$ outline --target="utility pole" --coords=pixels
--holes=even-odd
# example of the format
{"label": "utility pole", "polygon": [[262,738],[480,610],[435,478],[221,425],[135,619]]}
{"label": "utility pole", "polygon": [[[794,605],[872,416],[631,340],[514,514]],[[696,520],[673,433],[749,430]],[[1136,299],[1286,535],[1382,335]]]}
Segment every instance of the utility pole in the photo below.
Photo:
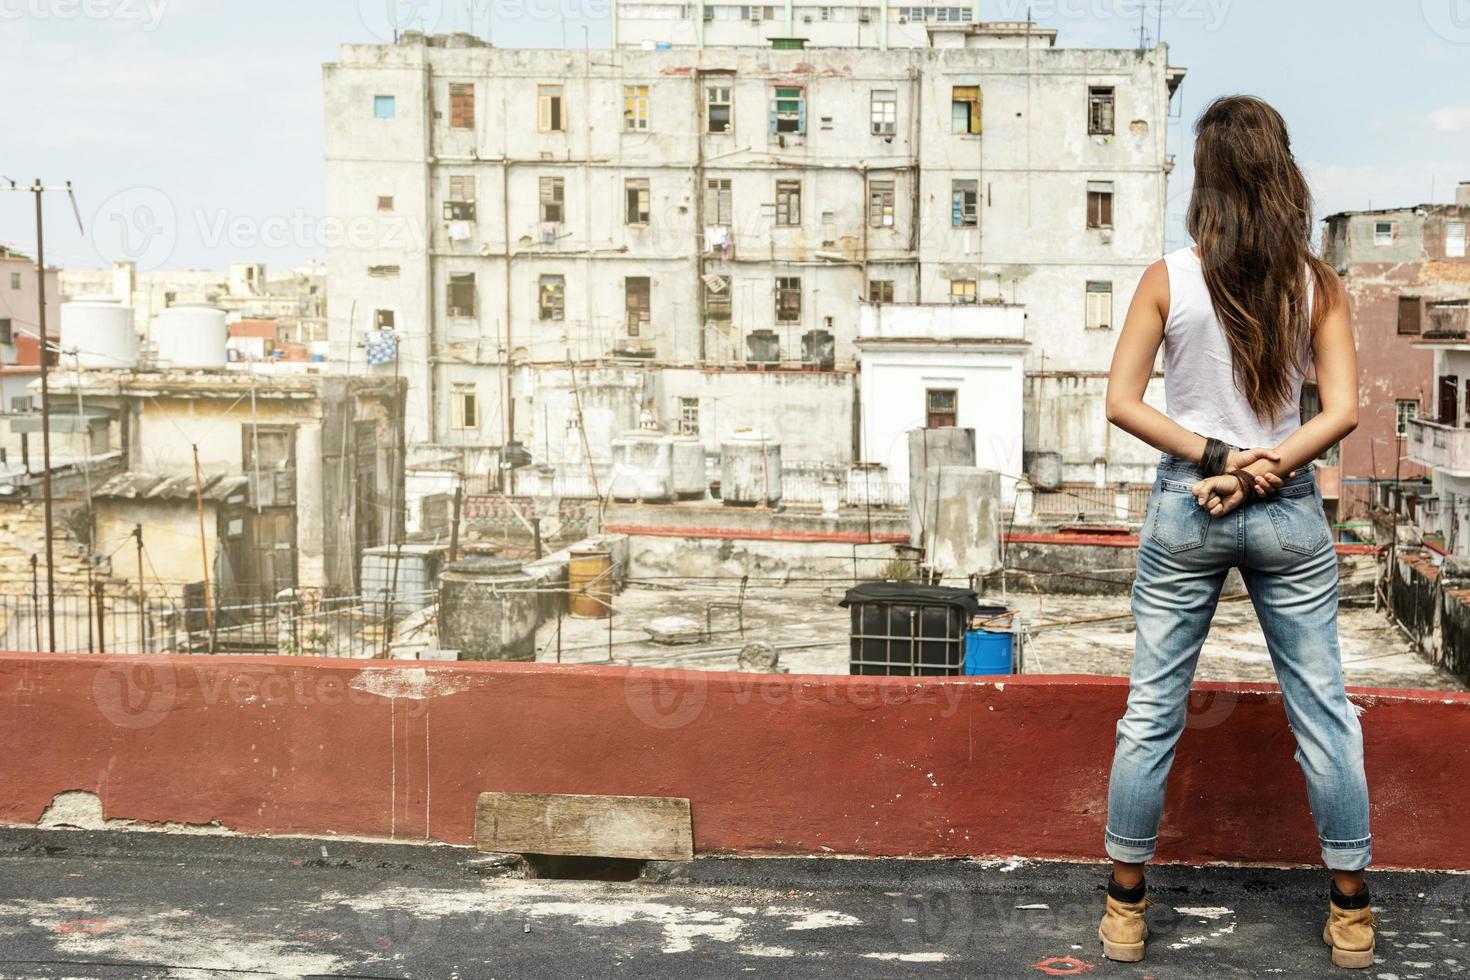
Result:
{"label": "utility pole", "polygon": [[146,593],[144,573],[143,529],[141,523],[137,523],[133,532],[136,542],[138,585],[139,619],[139,653],[146,653]]}
{"label": "utility pole", "polygon": [[[204,588],[204,601],[207,627],[213,634],[214,620],[212,605],[209,558],[206,537],[204,511],[202,497],[202,482],[198,447],[195,443],[192,447],[193,453],[198,517]],[[258,483],[258,450],[256,455],[257,479]]]}
{"label": "utility pole", "polygon": [[38,177],[30,187],[22,188],[15,181],[6,179],[10,185],[0,189],[15,192],[33,192],[35,204],[38,298],[38,341],[40,366],[42,435],[44,537],[46,558],[48,645],[55,647],[55,596],[51,464],[49,381],[49,362],[50,354],[46,316],[46,271],[44,253],[43,214],[43,193],[65,190],[71,201],[80,232],[86,236],[70,180],[62,187],[46,187]]}

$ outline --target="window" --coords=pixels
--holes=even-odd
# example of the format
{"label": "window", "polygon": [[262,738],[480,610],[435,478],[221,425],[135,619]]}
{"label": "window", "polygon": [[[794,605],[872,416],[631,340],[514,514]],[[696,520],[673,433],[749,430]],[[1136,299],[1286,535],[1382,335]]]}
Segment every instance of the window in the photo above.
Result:
{"label": "window", "polygon": [[949,298],[951,303],[976,303],[976,280],[950,280]]}
{"label": "window", "polygon": [[957,389],[927,389],[925,398],[926,402],[926,428],[942,428],[955,427],[957,423]]}
{"label": "window", "polygon": [[1111,229],[1113,225],[1113,182],[1092,181],[1088,183],[1087,202],[1087,228],[1092,229]]}
{"label": "window", "polygon": [[1409,422],[1417,418],[1419,413],[1419,403],[1417,399],[1398,399],[1395,403],[1396,415],[1395,432],[1396,436],[1402,438],[1407,435],[1409,428]]}
{"label": "window", "polygon": [[12,272],[10,275],[10,288],[13,290],[18,290],[22,288],[22,274],[18,272]]}
{"label": "window", "polygon": [[782,226],[796,226],[801,224],[801,183],[797,181],[777,181],[776,188],[776,224]]}
{"label": "window", "polygon": [[476,309],[476,278],[474,273],[459,273],[449,275],[447,302],[449,316],[457,318],[474,318]]}
{"label": "window", "polygon": [[0,344],[13,345],[13,333],[12,318],[0,318]]}
{"label": "window", "polygon": [[1445,258],[1461,258],[1467,255],[1467,222],[1461,221],[1452,221],[1445,224]]}
{"label": "window", "polygon": [[801,305],[802,301],[800,277],[777,277],[776,282],[775,309],[775,318],[777,322],[786,323],[799,322],[801,317]]}
{"label": "window", "polygon": [[1112,135],[1115,130],[1115,89],[1111,87],[1090,87],[1088,109],[1088,135]]}
{"label": "window", "polygon": [[890,227],[894,226],[895,204],[895,182],[891,180],[869,180],[869,224],[873,227]]}
{"label": "window", "polygon": [[647,225],[650,220],[650,182],[648,178],[625,179],[625,223],[631,225]]}
{"label": "window", "polygon": [[380,195],[377,199],[377,210],[380,212],[392,212],[394,209],[394,196],[384,196]]}
{"label": "window", "polygon": [[454,383],[451,387],[451,428],[462,430],[473,430],[479,428],[478,413],[478,403],[475,385],[471,383]]}
{"label": "window", "polygon": [[1087,329],[1110,329],[1112,324],[1112,282],[1088,281],[1085,290],[1086,309],[1085,316],[1085,325]]}
{"label": "window", "polygon": [[952,90],[951,117],[952,134],[981,134],[981,98],[978,86],[954,86]]}
{"label": "window", "polygon": [[800,135],[805,133],[805,108],[804,89],[800,87],[785,87],[779,86],[774,88],[774,95],[771,106],[770,132],[774,134],[785,134]]}
{"label": "window", "polygon": [[374,118],[381,120],[392,120],[396,118],[396,98],[391,95],[376,95],[373,102]]}
{"label": "window", "polygon": [[539,178],[540,220],[544,223],[559,223],[565,220],[564,203],[564,178],[543,176]]}
{"label": "window", "polygon": [[978,189],[976,180],[952,180],[952,225],[957,227],[977,225],[977,201]]}
{"label": "window", "polygon": [[896,117],[897,95],[896,90],[871,90],[870,105],[870,125],[872,135],[891,136],[896,135]]}
{"label": "window", "polygon": [[708,86],[706,90],[707,128],[709,133],[728,133],[733,131],[733,112],[732,89],[729,85]]}
{"label": "window", "polygon": [[397,265],[368,266],[368,273],[369,277],[378,278],[397,278],[400,273],[400,267]]}
{"label": "window", "polygon": [[374,314],[374,319],[375,329],[380,330],[394,330],[396,327],[396,314],[394,310],[388,309],[377,309]]}
{"label": "window", "polygon": [[1397,334],[1402,335],[1417,335],[1421,333],[1421,301],[1419,297],[1400,296],[1398,302]]}
{"label": "window", "polygon": [[1383,222],[1375,222],[1374,229],[1374,246],[1391,246],[1396,236],[1396,223],[1388,220]]}
{"label": "window", "polygon": [[540,275],[538,286],[538,299],[539,319],[543,321],[564,321],[565,289],[565,279],[563,275]]}
{"label": "window", "polygon": [[624,129],[628,132],[645,132],[649,130],[650,108],[649,86],[645,85],[624,86]]}
{"label": "window", "polygon": [[698,435],[700,430],[700,407],[698,398],[692,397],[680,397],[679,402],[680,407],[679,422],[679,433],[685,435]]}
{"label": "window", "polygon": [[729,178],[707,179],[705,211],[705,219],[709,224],[727,226],[732,225],[732,182]]}
{"label": "window", "polygon": [[565,117],[563,97],[563,87],[559,85],[538,85],[538,132],[561,132],[565,130]]}
{"label": "window", "polygon": [[628,337],[638,337],[649,324],[651,315],[651,289],[649,277],[625,277],[625,324]]}
{"label": "window", "polygon": [[450,127],[457,129],[473,129],[475,125],[475,85],[468,83],[451,83],[449,87],[450,103]]}
{"label": "window", "polygon": [[732,296],[729,278],[712,274],[703,276],[705,313],[706,321],[728,323],[732,320]]}
{"label": "window", "polygon": [[869,280],[868,285],[868,303],[893,303],[894,291],[894,283],[890,280]]}
{"label": "window", "polygon": [[1443,375],[1438,378],[1438,423],[1454,427],[1459,425],[1459,409],[1458,405],[1459,379],[1458,375]]}
{"label": "window", "polygon": [[448,221],[474,221],[476,216],[475,201],[476,197],[475,180],[474,175],[450,175],[449,180],[448,200],[445,205],[444,218]]}

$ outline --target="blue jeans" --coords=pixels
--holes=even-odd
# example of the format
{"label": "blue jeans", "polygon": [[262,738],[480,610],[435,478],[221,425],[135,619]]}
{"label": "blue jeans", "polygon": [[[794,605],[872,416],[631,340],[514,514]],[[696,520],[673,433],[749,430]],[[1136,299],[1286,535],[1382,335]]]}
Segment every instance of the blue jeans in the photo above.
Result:
{"label": "blue jeans", "polygon": [[1120,862],[1144,863],[1154,856],[1169,770],[1185,722],[1189,686],[1229,568],[1238,566],[1262,627],[1297,744],[1296,758],[1304,773],[1325,865],[1336,870],[1361,870],[1371,861],[1368,801],[1360,725],[1343,687],[1336,622],[1339,574],[1330,531],[1311,470],[1299,473],[1268,498],[1248,502],[1221,518],[1212,518],[1189,492],[1200,475],[1194,464],[1166,455],[1159,466],[1141,536],[1131,603],[1136,622],[1136,643],[1126,713],[1117,726],[1105,841],[1108,856]]}

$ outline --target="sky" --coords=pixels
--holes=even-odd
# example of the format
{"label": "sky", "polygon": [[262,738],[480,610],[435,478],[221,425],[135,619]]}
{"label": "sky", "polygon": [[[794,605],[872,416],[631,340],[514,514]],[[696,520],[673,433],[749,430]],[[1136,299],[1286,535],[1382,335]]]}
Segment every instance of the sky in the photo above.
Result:
{"label": "sky", "polygon": [[[47,196],[47,263],[69,268],[102,267],[131,253],[141,268],[224,268],[232,260],[262,261],[277,272],[324,256],[322,70],[343,44],[391,39],[392,22],[411,21],[435,31],[470,30],[500,46],[608,45],[607,0],[0,0],[0,175],[21,182],[74,183],[85,238],[63,193]],[[1039,25],[1056,28],[1062,46],[1137,46],[1140,28],[1170,45],[1171,63],[1188,68],[1169,141],[1181,164],[1171,179],[1168,245],[1185,245],[1181,224],[1191,178],[1189,127],[1212,97],[1241,92],[1262,96],[1283,111],[1323,216],[1340,210],[1452,201],[1457,182],[1470,179],[1470,0],[981,0],[984,20],[1025,20],[1028,7]],[[34,211],[29,194],[0,192],[0,242],[34,254]]]}

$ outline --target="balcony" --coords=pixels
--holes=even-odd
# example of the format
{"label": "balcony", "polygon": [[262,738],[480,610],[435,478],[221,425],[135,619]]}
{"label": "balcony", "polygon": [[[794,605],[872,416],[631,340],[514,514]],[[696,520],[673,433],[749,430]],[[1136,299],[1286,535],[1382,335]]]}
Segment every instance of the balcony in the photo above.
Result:
{"label": "balcony", "polygon": [[1470,477],[1470,429],[1460,428],[1422,419],[1408,420],[1407,456],[1409,460],[1431,469],[1456,477]]}
{"label": "balcony", "polygon": [[1470,336],[1470,306],[1462,302],[1430,303],[1426,309],[1427,329],[1424,336],[1430,339],[1464,339]]}

